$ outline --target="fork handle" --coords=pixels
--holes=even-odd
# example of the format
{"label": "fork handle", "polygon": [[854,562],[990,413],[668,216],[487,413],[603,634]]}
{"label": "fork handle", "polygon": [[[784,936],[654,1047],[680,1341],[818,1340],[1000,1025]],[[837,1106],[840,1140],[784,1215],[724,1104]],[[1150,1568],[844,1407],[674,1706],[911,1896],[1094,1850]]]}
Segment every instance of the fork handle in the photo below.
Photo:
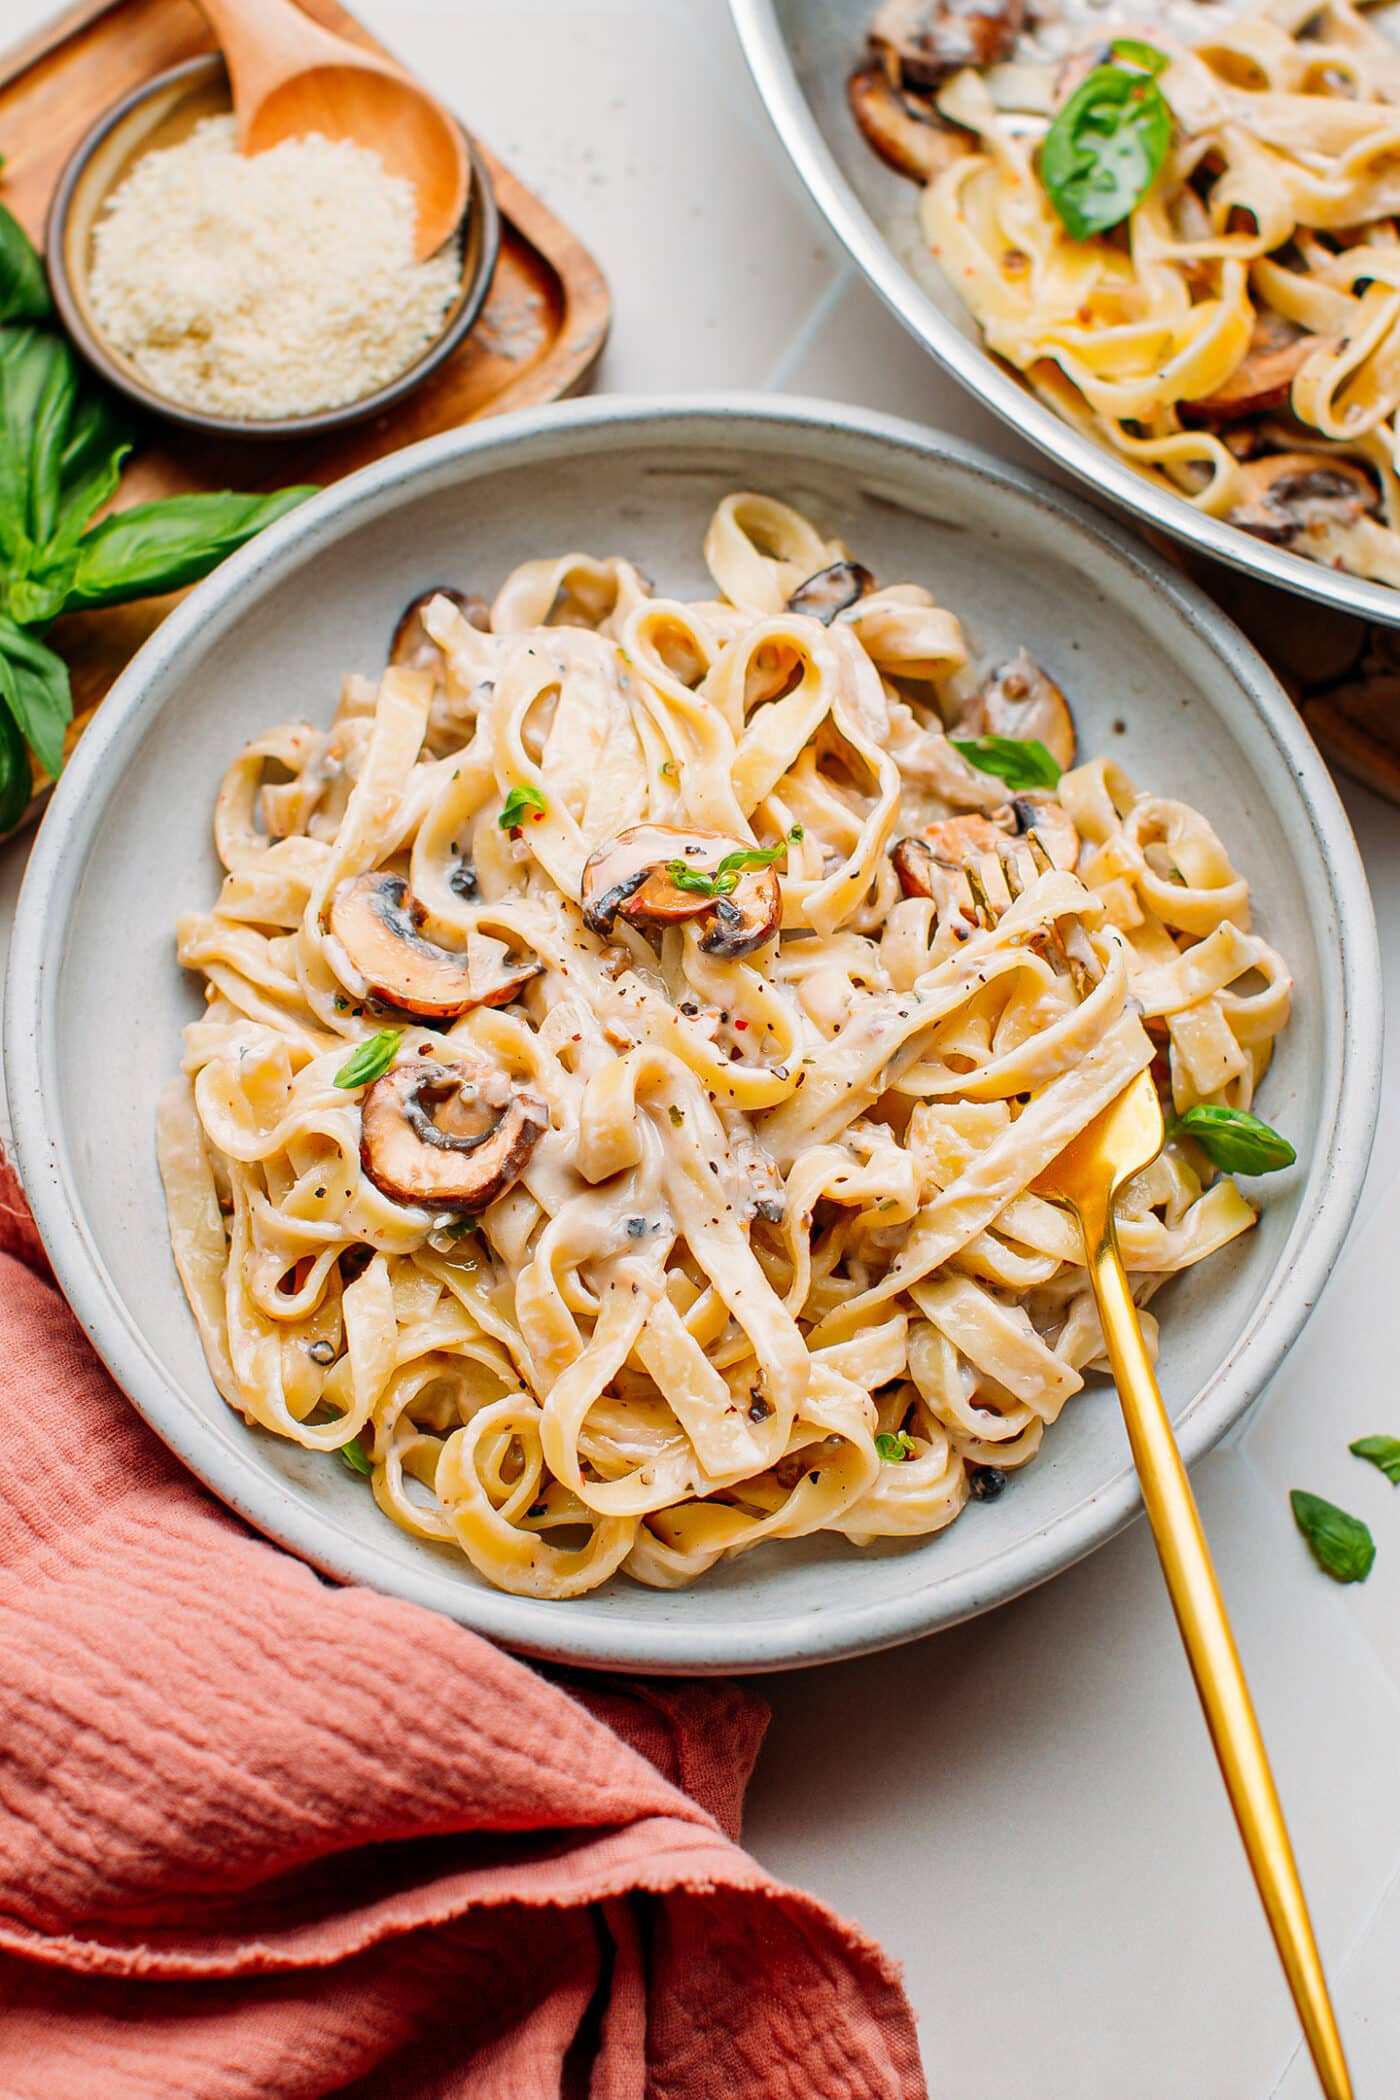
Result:
{"label": "fork handle", "polygon": [[1146,1508],[1173,1607],[1237,1822],[1326,2100],[1353,2100],[1353,2090],[1302,1886],[1265,1748],[1192,1490],[1156,1380],[1119,1252],[1110,1211],[1100,1219],[1082,1218],[1091,1279]]}

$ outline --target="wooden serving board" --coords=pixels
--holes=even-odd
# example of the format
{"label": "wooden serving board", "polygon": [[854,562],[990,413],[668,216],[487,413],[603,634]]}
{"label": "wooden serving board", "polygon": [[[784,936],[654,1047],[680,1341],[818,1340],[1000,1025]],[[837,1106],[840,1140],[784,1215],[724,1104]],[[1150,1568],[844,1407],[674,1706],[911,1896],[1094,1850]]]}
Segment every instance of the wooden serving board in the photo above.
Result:
{"label": "wooden serving board", "polygon": [[[281,442],[224,440],[151,423],[123,476],[116,507],[200,489],[264,490],[295,483],[329,483],[391,451],[475,419],[565,396],[581,384],[602,350],[611,316],[606,280],[584,245],[479,141],[503,221],[500,258],[485,308],[462,347],[405,400],[375,419],[316,439]],[[105,110],[145,80],[214,46],[207,26],[191,0],[79,0],[20,45],[0,55],[0,197],[37,244],[60,172],[74,146]],[[71,666],[75,712],[69,749],[122,669],[176,600],[166,596],[59,621],[48,637]],[[369,49],[384,48],[335,0],[299,0],[309,15]],[[50,784],[39,776],[35,802]]]}

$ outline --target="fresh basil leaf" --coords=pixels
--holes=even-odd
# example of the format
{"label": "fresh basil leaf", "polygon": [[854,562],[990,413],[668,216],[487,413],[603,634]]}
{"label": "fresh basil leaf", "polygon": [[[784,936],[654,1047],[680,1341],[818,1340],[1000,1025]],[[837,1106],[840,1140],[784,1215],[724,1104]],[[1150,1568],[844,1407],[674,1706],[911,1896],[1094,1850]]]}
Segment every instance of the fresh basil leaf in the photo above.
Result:
{"label": "fresh basil leaf", "polygon": [[532,811],[542,815],[547,811],[546,798],[539,788],[532,783],[522,783],[511,788],[505,800],[502,811],[497,820],[499,828],[505,831],[513,831],[521,828],[526,814]]}
{"label": "fresh basil leaf", "polygon": [[4,206],[0,204],[0,324],[45,319],[51,311],[51,301],[42,260],[17,220]]}
{"label": "fresh basil leaf", "polygon": [[12,573],[27,574],[57,529],[62,497],[62,463],[77,390],[77,369],[67,342],[45,331],[28,328],[0,329],[0,548]]}
{"label": "fresh basil leaf", "polygon": [[1400,1486],[1400,1439],[1385,1434],[1358,1439],[1347,1447],[1352,1454],[1373,1464],[1395,1485]]}
{"label": "fresh basil leaf", "polygon": [[1290,1495],[1290,1502],[1296,1523],[1320,1567],[1337,1582],[1346,1583],[1366,1580],[1374,1561],[1376,1549],[1369,1528],[1362,1522],[1323,1498],[1295,1489]]}
{"label": "fresh basil leaf", "polygon": [[0,618],[0,695],[44,770],[56,779],[62,769],[65,732],[73,717],[69,672],[63,660],[35,636],[6,619]]}
{"label": "fresh basil leaf", "polygon": [[782,844],[769,848],[742,849],[724,855],[713,870],[700,870],[681,858],[673,859],[666,864],[666,873],[673,886],[693,894],[714,898],[731,895],[737,887],[741,872],[769,867],[784,856],[786,846]]}
{"label": "fresh basil leaf", "polygon": [[1154,79],[1140,71],[1109,64],[1092,71],[1058,111],[1040,148],[1039,174],[1048,198],[1071,239],[1083,241],[1110,229],[1129,216],[1159,173],[1172,139],[1171,111]]}
{"label": "fresh basil leaf", "polygon": [[197,581],[264,528],[316,492],[312,486],[298,486],[261,496],[225,492],[171,497],[118,512],[83,534],[77,543],[77,566],[64,611],[78,611],[176,590]]}
{"label": "fresh basil leaf", "polygon": [[916,1447],[906,1431],[901,1430],[896,1433],[884,1432],[877,1434],[874,1439],[875,1448],[883,1463],[901,1463],[915,1456]]}
{"label": "fresh basil leaf", "polygon": [[477,1217],[463,1216],[456,1219],[445,1228],[446,1236],[455,1241],[475,1232],[479,1229]]}
{"label": "fresh basil leaf", "polygon": [[368,1084],[383,1075],[392,1063],[403,1034],[403,1029],[396,1027],[384,1030],[362,1042],[334,1075],[333,1083],[336,1087],[349,1090]]}
{"label": "fresh basil leaf", "polygon": [[32,773],[24,738],[5,701],[0,697],[0,836],[13,831],[26,813],[32,790]]}
{"label": "fresh basil leaf", "polygon": [[1170,62],[1169,55],[1149,44],[1131,37],[1120,37],[1113,40],[1110,47],[1114,57],[1128,65],[1136,67],[1155,77],[1161,74]]}
{"label": "fresh basil leaf", "polygon": [[337,1448],[337,1454],[347,1468],[358,1475],[369,1478],[373,1472],[372,1462],[365,1452],[358,1434],[345,1444]]}
{"label": "fresh basil leaf", "polygon": [[115,494],[124,462],[131,449],[130,437],[108,393],[91,387],[80,394],[71,422],[61,462],[62,492],[62,516],[53,545],[62,551],[74,548],[96,510]]}
{"label": "fresh basil leaf", "polygon": [[1037,739],[1024,739],[988,735],[966,740],[951,739],[954,748],[975,768],[1002,780],[1015,792],[1056,787],[1062,775],[1062,769],[1044,743]]}
{"label": "fresh basil leaf", "polygon": [[1187,1132],[1198,1143],[1215,1165],[1228,1172],[1261,1175],[1293,1165],[1297,1152],[1285,1138],[1251,1113],[1221,1105],[1197,1104],[1184,1111],[1176,1127]]}

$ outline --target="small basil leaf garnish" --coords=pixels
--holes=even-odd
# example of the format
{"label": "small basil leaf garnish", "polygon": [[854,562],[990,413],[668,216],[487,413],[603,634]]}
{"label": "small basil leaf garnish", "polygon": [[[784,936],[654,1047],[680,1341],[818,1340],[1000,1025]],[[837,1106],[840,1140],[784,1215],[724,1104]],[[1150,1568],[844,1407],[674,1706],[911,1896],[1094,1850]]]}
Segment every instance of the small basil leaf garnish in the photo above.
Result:
{"label": "small basil leaf garnish", "polygon": [[1283,1136],[1249,1112],[1220,1105],[1197,1104],[1184,1111],[1176,1126],[1197,1141],[1213,1163],[1224,1171],[1258,1175],[1280,1170],[1296,1162],[1296,1150]]}
{"label": "small basil leaf garnish", "polygon": [[1120,37],[1113,40],[1110,48],[1114,57],[1128,65],[1136,67],[1155,77],[1163,72],[1170,62],[1169,55],[1149,44],[1131,37]]}
{"label": "small basil leaf garnish", "polygon": [[666,874],[674,886],[691,893],[712,898],[730,895],[736,889],[741,872],[769,867],[784,856],[785,845],[768,848],[742,849],[725,855],[713,871],[698,870],[680,858],[666,862]]}
{"label": "small basil leaf garnish", "polygon": [[1120,64],[1102,65],[1089,74],[1057,113],[1040,147],[1039,172],[1047,197],[1072,240],[1083,241],[1108,231],[1129,216],[1154,181],[1169,150],[1172,134],[1171,111],[1154,77],[1134,57],[1132,69]]}
{"label": "small basil leaf garnish", "polygon": [[365,1452],[358,1435],[337,1449],[337,1455],[349,1470],[363,1477],[371,1476],[373,1469],[371,1461]]}
{"label": "small basil leaf garnish", "polygon": [[901,1463],[915,1456],[916,1448],[912,1439],[906,1431],[901,1430],[895,1433],[885,1432],[877,1434],[874,1439],[875,1448],[883,1463]]}
{"label": "small basil leaf garnish", "polygon": [[507,796],[498,820],[498,827],[506,831],[514,831],[521,828],[526,814],[531,811],[543,816],[547,809],[546,798],[539,788],[532,783],[524,783],[512,787]]}
{"label": "small basil leaf garnish", "polygon": [[392,1063],[403,1034],[402,1028],[389,1028],[362,1042],[335,1074],[333,1082],[336,1087],[349,1090],[368,1084],[383,1075]]}
{"label": "small basil leaf garnish", "polygon": [[1400,1486],[1400,1439],[1385,1434],[1361,1438],[1347,1447],[1352,1454],[1373,1464],[1395,1485]]}
{"label": "small basil leaf garnish", "polygon": [[1374,1562],[1376,1549],[1369,1529],[1364,1523],[1325,1499],[1300,1490],[1290,1493],[1290,1502],[1296,1523],[1320,1567],[1339,1583],[1365,1581]]}
{"label": "small basil leaf garnish", "polygon": [[986,735],[966,740],[952,739],[953,747],[975,768],[1002,780],[1015,792],[1056,788],[1063,770],[1045,744],[1037,739],[1023,739]]}

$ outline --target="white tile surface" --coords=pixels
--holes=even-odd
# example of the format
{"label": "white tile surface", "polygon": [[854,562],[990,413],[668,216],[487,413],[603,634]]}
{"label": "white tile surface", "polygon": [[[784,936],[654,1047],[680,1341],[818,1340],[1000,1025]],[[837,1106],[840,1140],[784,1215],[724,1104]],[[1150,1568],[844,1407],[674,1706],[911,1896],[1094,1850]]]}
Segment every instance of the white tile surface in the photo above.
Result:
{"label": "white tile surface", "polygon": [[[897,1653],[767,1683],[775,1720],[754,1792],[749,1836],[763,1859],[860,1918],[905,1962],[937,2100],[1304,2100],[1315,2091],[1228,1815],[1145,1534],[1140,1527],[1049,1588],[973,1625]],[[789,173],[745,75],[721,0],[360,0],[360,10],[581,233],[609,272],[617,316],[601,379],[614,390],[776,385],[885,406],[1012,452],[1015,444],[936,372],[847,269]],[[1394,2100],[1400,2077],[1400,1493],[1345,1453],[1350,1436],[1400,1426],[1400,1304],[1392,1279],[1400,1242],[1400,1118],[1385,1119],[1358,1224],[1324,1302],[1239,1445],[1200,1469],[1202,1502],[1271,1745],[1354,2060],[1359,2100]],[[1285,1493],[1297,1484],[1332,1495],[1370,1520],[1381,1550],[1367,1586],[1339,1591],[1314,1571],[1291,1525]],[[1400,815],[1359,789],[1345,790],[1378,899],[1388,992],[1400,993]],[[0,951],[24,849],[0,849]],[[5,0],[0,37],[19,35],[47,12],[42,0]],[[1400,1046],[1391,1045],[1386,1100],[1400,1099]]]}

